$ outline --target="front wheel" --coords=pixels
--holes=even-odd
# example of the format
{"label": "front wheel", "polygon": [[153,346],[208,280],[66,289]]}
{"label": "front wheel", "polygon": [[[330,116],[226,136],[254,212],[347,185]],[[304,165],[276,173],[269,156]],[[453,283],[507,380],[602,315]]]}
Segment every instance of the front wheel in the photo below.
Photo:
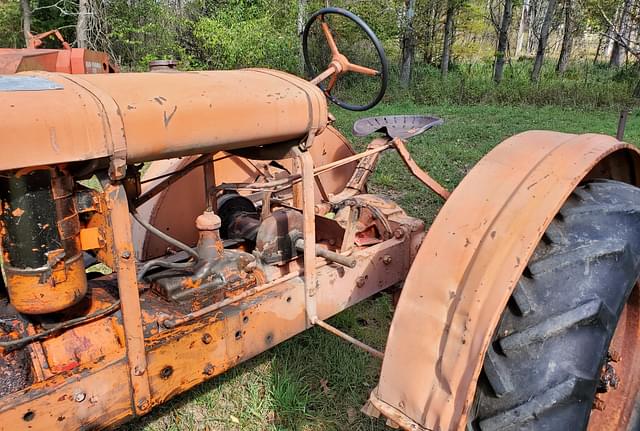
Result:
{"label": "front wheel", "polygon": [[503,314],[492,344],[486,354],[483,371],[478,384],[468,429],[485,431],[500,430],[635,430],[640,426],[636,409],[640,387],[640,292],[634,288],[640,274],[640,189],[623,183],[609,180],[595,180],[578,187],[573,193],[553,220],[535,251]]}

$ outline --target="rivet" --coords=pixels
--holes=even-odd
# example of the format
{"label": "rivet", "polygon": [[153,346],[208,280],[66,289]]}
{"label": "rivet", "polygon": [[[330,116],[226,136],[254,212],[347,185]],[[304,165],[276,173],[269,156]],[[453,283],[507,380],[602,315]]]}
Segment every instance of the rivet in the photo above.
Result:
{"label": "rivet", "polygon": [[212,336],[208,333],[204,333],[206,334],[203,334],[201,339],[204,344],[210,344],[212,340]]}
{"label": "rivet", "polygon": [[131,253],[127,250],[125,250],[121,255],[122,258],[125,259],[129,259],[131,257]]}
{"label": "rivet", "polygon": [[596,396],[593,402],[592,408],[596,410],[603,411],[604,411],[605,407],[605,403],[602,399],[597,396]]}
{"label": "rivet", "polygon": [[382,260],[385,265],[389,265],[392,261],[392,257],[391,256],[387,254],[386,256],[385,254]]}
{"label": "rivet", "polygon": [[207,363],[202,373],[208,376],[209,376],[213,375],[215,367],[210,363]]}
{"label": "rivet", "polygon": [[356,280],[356,285],[358,288],[362,288],[364,285],[366,281],[365,277],[361,276],[359,276]]}
{"label": "rivet", "polygon": [[83,402],[86,398],[86,394],[83,392],[77,392],[74,396],[74,400],[77,402]]}
{"label": "rivet", "polygon": [[610,358],[612,362],[619,362],[621,359],[621,355],[618,351],[614,350],[610,350],[609,353]]}
{"label": "rivet", "polygon": [[139,400],[137,405],[140,410],[147,410],[150,406],[150,401],[144,398]]}

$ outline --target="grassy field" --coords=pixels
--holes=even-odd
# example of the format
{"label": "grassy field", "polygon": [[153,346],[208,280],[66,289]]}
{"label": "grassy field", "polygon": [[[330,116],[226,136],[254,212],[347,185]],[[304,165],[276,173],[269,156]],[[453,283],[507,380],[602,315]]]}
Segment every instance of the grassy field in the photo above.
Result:
{"label": "grassy field", "polygon": [[[152,414],[128,425],[123,429],[150,431],[175,430],[384,430],[384,420],[371,420],[358,411],[377,382],[381,362],[319,329],[312,329],[154,410]],[[445,125],[411,141],[409,146],[416,161],[449,188],[453,188],[482,156],[508,136],[530,129],[547,129],[568,132],[595,132],[615,135],[618,113],[613,111],[571,110],[549,107],[535,108],[476,106],[418,106],[411,104],[394,104],[376,108],[366,115],[422,113],[437,115],[445,119]],[[390,153],[384,156],[372,182],[373,191],[395,198],[412,215],[431,221],[439,209],[439,201],[412,178],[395,155]],[[383,349],[392,314],[389,296],[382,295],[354,307],[331,319],[332,324],[379,349]],[[629,117],[625,141],[640,145],[640,112]],[[352,122],[364,114],[335,111],[339,128],[347,133],[351,128]],[[365,139],[354,141],[360,151],[366,144]]]}

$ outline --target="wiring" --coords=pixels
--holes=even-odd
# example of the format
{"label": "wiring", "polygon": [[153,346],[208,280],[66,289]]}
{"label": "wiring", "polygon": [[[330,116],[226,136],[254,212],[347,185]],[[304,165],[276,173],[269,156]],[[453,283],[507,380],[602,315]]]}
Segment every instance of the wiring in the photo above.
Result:
{"label": "wiring", "polygon": [[32,335],[9,341],[0,341],[0,347],[4,349],[7,352],[23,347],[31,343],[47,337],[52,334],[62,330],[71,328],[98,318],[112,313],[120,308],[120,301],[119,299],[108,307],[94,312],[87,315],[56,324],[56,325],[49,329]]}

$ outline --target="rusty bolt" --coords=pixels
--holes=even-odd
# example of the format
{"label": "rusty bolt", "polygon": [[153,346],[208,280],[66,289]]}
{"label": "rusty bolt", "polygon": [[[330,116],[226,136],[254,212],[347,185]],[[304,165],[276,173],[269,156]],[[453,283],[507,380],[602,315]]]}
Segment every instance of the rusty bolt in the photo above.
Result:
{"label": "rusty bolt", "polygon": [[610,350],[609,353],[610,360],[613,362],[619,362],[621,359],[621,355],[618,351],[614,350]]}
{"label": "rusty bolt", "polygon": [[404,237],[404,230],[399,228],[397,229],[395,229],[393,234],[396,239],[400,239]]}
{"label": "rusty bolt", "polygon": [[86,398],[86,394],[83,392],[78,392],[74,394],[74,400],[77,402],[81,402],[85,400]]}
{"label": "rusty bolt", "polygon": [[210,363],[207,363],[202,373],[208,376],[209,376],[213,375],[215,367]]}
{"label": "rusty bolt", "polygon": [[361,276],[359,276],[356,280],[356,285],[358,288],[362,288],[364,285],[366,281],[365,277]]}
{"label": "rusty bolt", "polygon": [[203,334],[201,339],[204,344],[210,344],[212,340],[212,336],[208,333],[204,333],[206,334]]}
{"label": "rusty bolt", "polygon": [[391,264],[392,260],[392,258],[391,256],[387,254],[386,256],[385,254],[382,260],[385,265],[387,265]]}
{"label": "rusty bolt", "polygon": [[131,253],[127,250],[123,252],[121,256],[122,256],[123,259],[129,259],[131,257]]}
{"label": "rusty bolt", "polygon": [[148,399],[144,398],[143,398],[139,400],[137,404],[138,408],[143,411],[148,410],[150,406],[150,403]]}
{"label": "rusty bolt", "polygon": [[597,396],[596,396],[593,403],[592,408],[596,410],[603,411],[604,411],[606,405],[604,400],[603,400]]}

